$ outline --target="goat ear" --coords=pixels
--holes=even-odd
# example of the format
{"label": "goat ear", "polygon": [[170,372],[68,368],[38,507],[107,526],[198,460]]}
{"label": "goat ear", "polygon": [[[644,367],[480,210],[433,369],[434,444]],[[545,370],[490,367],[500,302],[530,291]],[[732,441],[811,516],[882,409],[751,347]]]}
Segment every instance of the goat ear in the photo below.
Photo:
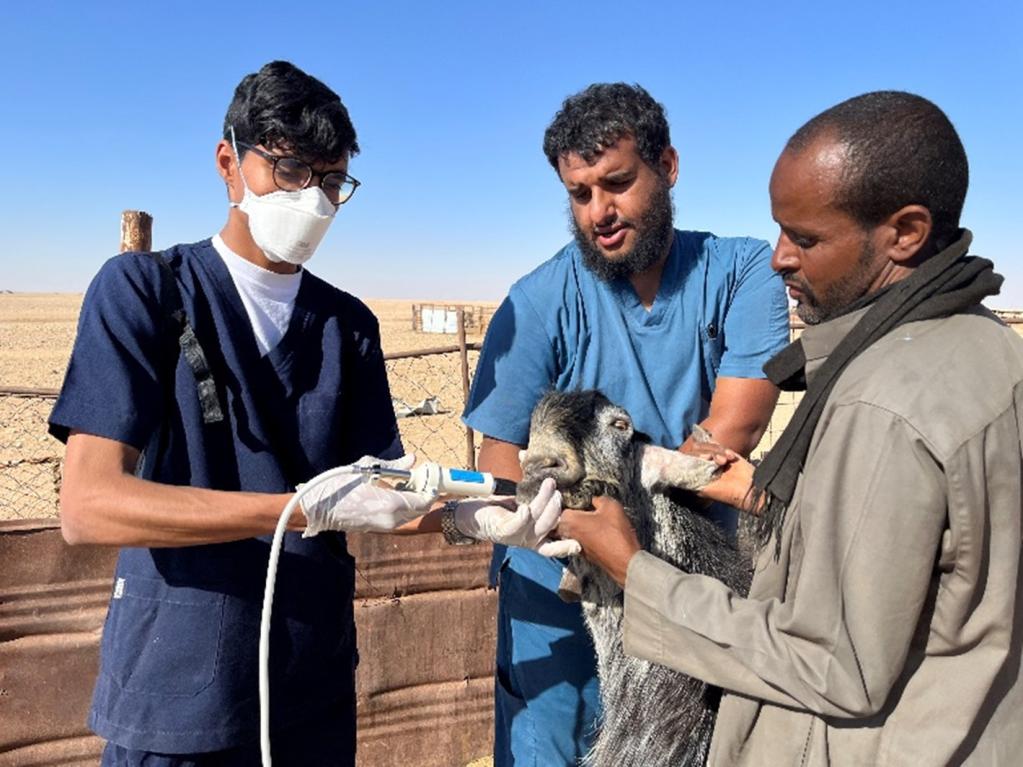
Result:
{"label": "goat ear", "polygon": [[645,433],[638,430],[634,430],[632,441],[647,444],[652,444],[652,438]]}

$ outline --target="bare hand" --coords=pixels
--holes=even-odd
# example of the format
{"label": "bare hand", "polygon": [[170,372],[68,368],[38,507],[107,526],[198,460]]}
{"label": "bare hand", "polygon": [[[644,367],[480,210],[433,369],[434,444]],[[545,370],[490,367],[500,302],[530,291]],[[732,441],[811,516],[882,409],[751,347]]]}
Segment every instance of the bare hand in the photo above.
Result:
{"label": "bare hand", "polygon": [[680,449],[682,453],[713,462],[721,468],[742,460],[738,453],[715,442],[703,442],[687,440]]}
{"label": "bare hand", "polygon": [[710,432],[696,424],[690,437],[680,448],[681,452],[715,462],[719,466],[719,470],[712,481],[696,492],[697,496],[707,500],[720,502],[746,512],[756,514],[757,510],[750,508],[750,499],[754,466],[734,451],[714,441]]}
{"label": "bare hand", "polygon": [[568,509],[563,510],[557,530],[560,537],[575,540],[581,545],[583,556],[606,571],[615,581],[624,588],[628,564],[632,557],[640,548],[636,533],[621,504],[616,500],[606,497],[593,498],[594,511],[584,511]]}
{"label": "bare hand", "polygon": [[756,514],[758,510],[751,507],[751,496],[754,467],[751,463],[740,457],[736,457],[734,461],[723,467],[714,479],[697,493],[698,496],[734,507],[744,512]]}

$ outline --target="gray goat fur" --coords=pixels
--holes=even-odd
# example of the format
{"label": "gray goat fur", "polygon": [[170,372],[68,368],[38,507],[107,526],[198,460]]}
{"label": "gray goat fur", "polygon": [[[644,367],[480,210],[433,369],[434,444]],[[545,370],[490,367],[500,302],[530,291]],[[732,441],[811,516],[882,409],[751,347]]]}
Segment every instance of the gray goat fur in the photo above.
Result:
{"label": "gray goat fur", "polygon": [[[519,502],[531,500],[544,477],[554,476],[566,506],[592,509],[592,498],[603,494],[621,501],[643,548],[686,572],[712,575],[745,596],[752,572],[748,557],[742,555],[719,527],[685,507],[685,494],[671,488],[645,488],[640,465],[648,439],[635,431],[630,415],[597,391],[548,393],[533,410],[528,449],[523,455],[523,478],[518,487]],[[578,579],[584,616],[596,650],[603,713],[594,743],[582,763],[591,767],[679,767],[705,764],[721,691],[673,669],[624,655],[622,644],[624,596],[619,586],[599,568],[581,557],[572,557],[568,566]],[[672,482],[693,491],[708,483],[716,470],[712,463],[694,458]]]}

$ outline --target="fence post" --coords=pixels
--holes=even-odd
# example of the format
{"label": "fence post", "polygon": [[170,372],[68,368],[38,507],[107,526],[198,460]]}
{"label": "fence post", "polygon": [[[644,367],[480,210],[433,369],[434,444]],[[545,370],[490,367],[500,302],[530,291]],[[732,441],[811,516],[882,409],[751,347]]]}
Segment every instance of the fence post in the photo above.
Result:
{"label": "fence post", "polygon": [[[463,397],[463,410],[468,401],[470,388],[469,377],[468,354],[465,325],[465,315],[463,307],[459,306],[457,310],[457,333],[462,379]],[[475,450],[473,429],[466,424],[466,448],[467,452],[466,465],[470,470],[476,470]]]}
{"label": "fence post", "polygon": [[120,252],[134,251],[139,252],[146,252],[152,250],[152,225],[153,219],[151,215],[143,211],[125,210],[121,216],[121,231]]}

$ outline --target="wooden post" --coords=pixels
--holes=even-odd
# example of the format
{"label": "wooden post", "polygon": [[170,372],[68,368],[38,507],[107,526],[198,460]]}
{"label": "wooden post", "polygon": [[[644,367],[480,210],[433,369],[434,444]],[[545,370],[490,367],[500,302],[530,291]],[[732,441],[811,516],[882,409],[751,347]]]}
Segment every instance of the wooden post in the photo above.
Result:
{"label": "wooden post", "polygon": [[[463,406],[467,404],[470,390],[468,358],[468,351],[466,341],[465,318],[464,310],[460,305],[457,309],[457,334],[463,386]],[[466,424],[466,445],[467,453],[466,464],[469,469],[476,470],[474,436],[473,429]]]}
{"label": "wooden post", "polygon": [[121,221],[121,231],[120,252],[134,251],[139,252],[146,252],[152,250],[152,223],[153,219],[151,215],[143,211],[126,210],[122,212]]}

